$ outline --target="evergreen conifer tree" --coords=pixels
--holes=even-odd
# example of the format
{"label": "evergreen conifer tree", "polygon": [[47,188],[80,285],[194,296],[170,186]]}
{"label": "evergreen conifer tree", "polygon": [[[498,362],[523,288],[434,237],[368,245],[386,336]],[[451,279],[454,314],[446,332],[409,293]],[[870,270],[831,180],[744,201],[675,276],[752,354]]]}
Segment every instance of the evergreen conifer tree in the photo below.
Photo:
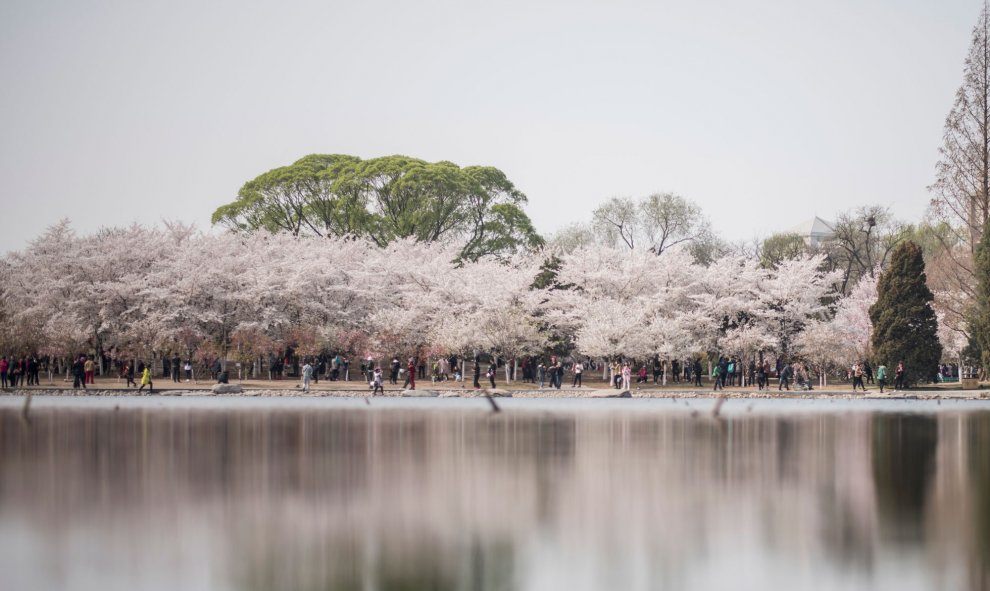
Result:
{"label": "evergreen conifer tree", "polygon": [[933,295],[928,287],[921,247],[913,242],[907,241],[898,246],[892,256],[889,266],[877,282],[878,299],[869,311],[873,328],[872,347],[876,363],[887,365],[892,376],[899,360],[905,364],[905,385],[929,381],[935,375],[942,351],[937,334],[938,325],[932,305]]}

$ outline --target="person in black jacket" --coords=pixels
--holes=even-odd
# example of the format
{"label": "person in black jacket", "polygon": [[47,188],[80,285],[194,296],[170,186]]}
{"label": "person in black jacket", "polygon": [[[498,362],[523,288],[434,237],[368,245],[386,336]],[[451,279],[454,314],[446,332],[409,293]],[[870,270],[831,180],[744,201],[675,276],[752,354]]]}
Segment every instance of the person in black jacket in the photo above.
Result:
{"label": "person in black jacket", "polygon": [[81,384],[83,389],[86,389],[85,380],[85,375],[84,356],[80,356],[74,363],[72,367],[74,378],[73,388],[79,388]]}
{"label": "person in black jacket", "polygon": [[396,357],[393,357],[390,368],[390,383],[397,386],[397,379],[399,374],[400,368],[400,362],[396,355]]}

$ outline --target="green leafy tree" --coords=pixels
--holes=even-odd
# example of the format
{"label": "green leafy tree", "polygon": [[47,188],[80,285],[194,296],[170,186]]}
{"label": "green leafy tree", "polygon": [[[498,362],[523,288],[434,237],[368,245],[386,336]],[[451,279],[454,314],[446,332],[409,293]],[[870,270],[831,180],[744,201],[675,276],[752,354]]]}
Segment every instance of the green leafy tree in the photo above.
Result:
{"label": "green leafy tree", "polygon": [[904,241],[894,250],[887,268],[881,275],[877,285],[878,299],[870,308],[869,313],[873,327],[872,346],[877,364],[884,363],[892,370],[900,360],[905,363],[905,383],[909,385],[931,379],[935,374],[942,352],[937,333],[938,325],[932,305],[933,295],[928,287],[922,249],[912,241]]}
{"label": "green leafy tree", "polygon": [[761,267],[768,269],[776,269],[781,262],[793,259],[808,253],[808,248],[803,238],[795,233],[779,233],[771,236],[764,241],[760,250],[760,259]]}
{"label": "green leafy tree", "polygon": [[465,258],[474,259],[485,254],[507,254],[521,247],[533,249],[543,246],[543,240],[538,234],[521,206],[526,202],[526,197],[514,187],[502,171],[494,167],[470,166],[463,169],[464,174],[471,180],[463,214],[465,219],[467,239],[461,255]]}
{"label": "green leafy tree", "polygon": [[488,254],[505,255],[519,250],[539,247],[543,242],[522,207],[526,202],[526,196],[516,189],[503,172],[494,167],[472,166],[463,168],[446,161],[432,163],[400,155],[383,157],[364,161],[354,156],[317,154],[304,157],[291,165],[274,169],[246,183],[239,192],[236,200],[217,209],[212,216],[213,223],[226,226],[234,231],[286,231],[296,235],[335,236],[364,236],[383,246],[396,239],[411,237],[421,241],[458,240],[463,242],[462,258],[474,259]]}
{"label": "green leafy tree", "polygon": [[985,224],[981,239],[977,246],[975,253],[975,274],[977,278],[977,284],[970,324],[970,333],[973,337],[974,343],[979,350],[979,355],[985,376],[990,368],[990,224]]}
{"label": "green leafy tree", "polygon": [[295,166],[288,166],[271,170],[244,185],[238,193],[238,198],[233,202],[222,206],[215,211],[212,217],[213,224],[222,224],[233,230],[248,230],[265,229],[273,232],[284,231],[299,234],[307,223],[304,213],[308,199],[308,185],[312,180],[308,172]]}

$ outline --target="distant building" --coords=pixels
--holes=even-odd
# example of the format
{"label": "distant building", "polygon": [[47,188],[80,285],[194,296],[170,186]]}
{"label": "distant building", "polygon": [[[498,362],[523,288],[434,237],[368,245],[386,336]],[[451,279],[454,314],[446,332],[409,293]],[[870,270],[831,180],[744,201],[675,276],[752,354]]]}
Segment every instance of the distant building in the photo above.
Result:
{"label": "distant building", "polygon": [[811,247],[817,247],[824,241],[834,237],[834,223],[826,221],[816,216],[812,219],[796,226],[788,231],[802,237],[807,245]]}

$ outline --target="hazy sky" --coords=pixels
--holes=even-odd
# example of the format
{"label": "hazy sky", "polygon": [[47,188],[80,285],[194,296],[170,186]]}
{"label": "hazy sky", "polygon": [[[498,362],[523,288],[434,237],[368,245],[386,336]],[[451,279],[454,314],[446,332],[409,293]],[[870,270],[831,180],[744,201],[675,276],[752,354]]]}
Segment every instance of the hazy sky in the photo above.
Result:
{"label": "hazy sky", "polygon": [[310,153],[345,153],[367,158],[392,154],[499,167],[530,199],[527,211],[543,234],[588,217],[605,198],[672,190],[699,203],[726,239],[749,239],[869,202],[887,205],[908,222],[924,216],[945,115],[961,80],[963,62],[982,3],[978,0],[798,0],[564,1],[273,2],[2,0],[0,10],[0,251],[20,248],[58,218],[67,217],[84,234],[103,226],[176,219],[207,227],[213,209],[233,199],[244,181]]}

